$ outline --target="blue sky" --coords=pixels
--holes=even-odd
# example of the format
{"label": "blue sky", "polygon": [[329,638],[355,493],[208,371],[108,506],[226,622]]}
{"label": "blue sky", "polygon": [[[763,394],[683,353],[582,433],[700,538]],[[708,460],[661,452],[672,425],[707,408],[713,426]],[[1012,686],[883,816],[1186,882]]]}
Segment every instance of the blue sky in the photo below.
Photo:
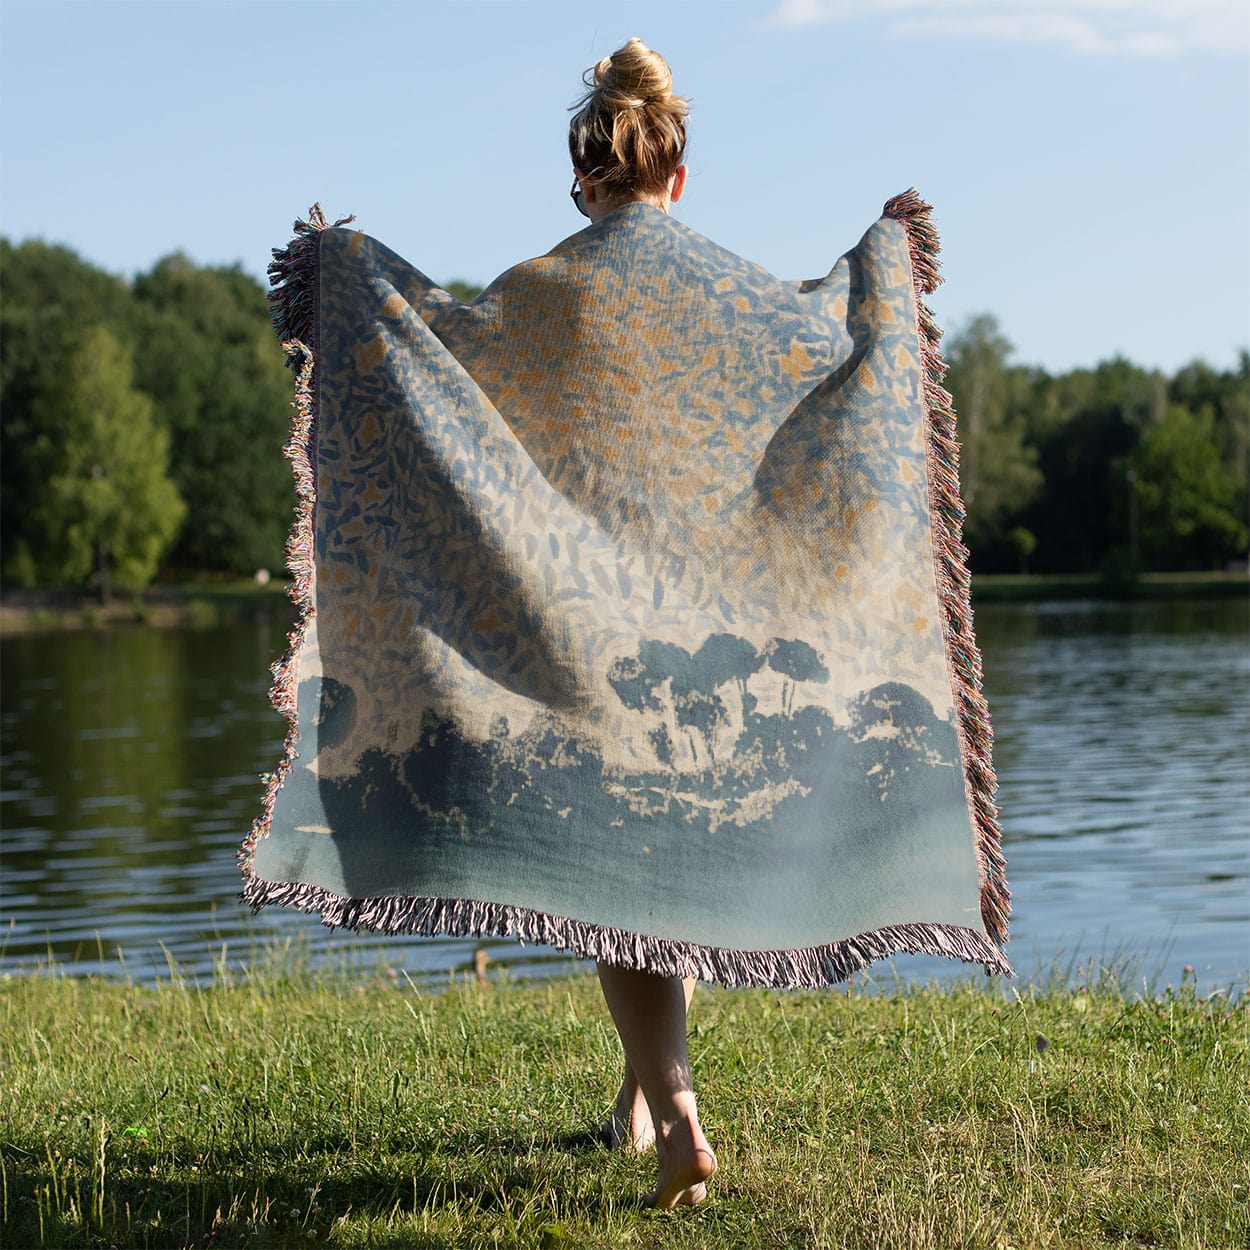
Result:
{"label": "blue sky", "polygon": [[689,189],[677,215],[695,229],[787,278],[821,274],[860,237],[890,195],[913,184],[937,207],[947,281],[932,302],[948,331],[979,311],[994,312],[1021,360],[1059,371],[1119,355],[1169,371],[1197,356],[1227,368],[1250,341],[1250,5],[1238,0],[673,0],[662,3],[515,0],[287,1],[0,0],[0,227],[9,238],[61,241],[104,268],[128,275],[179,249],[203,263],[239,263],[258,276],[295,216],[318,199],[330,214],[356,213],[359,224],[435,277],[484,282],[517,261],[543,252],[582,224],[568,198],[567,115],[585,67],[636,33],[665,55],[692,107]]}

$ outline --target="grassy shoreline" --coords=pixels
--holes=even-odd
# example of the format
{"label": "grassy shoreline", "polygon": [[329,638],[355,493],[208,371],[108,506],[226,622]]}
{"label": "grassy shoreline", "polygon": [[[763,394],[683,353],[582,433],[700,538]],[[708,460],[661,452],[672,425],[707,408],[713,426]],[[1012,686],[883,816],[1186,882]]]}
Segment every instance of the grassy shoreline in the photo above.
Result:
{"label": "grassy shoreline", "polygon": [[[0,636],[46,631],[140,625],[159,627],[205,626],[251,620],[294,619],[294,610],[285,593],[285,583],[275,580],[262,587],[249,580],[158,585],[134,596],[118,595],[110,605],[102,606],[96,597],[81,591],[4,589],[0,594]],[[1109,580],[1097,575],[977,575],[973,582],[974,603],[1090,598],[1133,599],[1243,597],[1250,593],[1250,580],[1245,572],[1149,573],[1134,579]]]}
{"label": "grassy shoreline", "polygon": [[176,981],[153,990],[99,980],[28,977],[0,980],[0,1155],[5,1246],[119,1246],[874,1247],[1240,1246],[1250,1233],[1250,1006],[1197,996],[1190,982],[1152,998],[1129,998],[1114,981],[1020,990],[1012,999],[976,983],[889,993],[700,990],[691,1011],[691,1047],[705,1124],[722,1160],[707,1206],[661,1216],[638,1209],[655,1164],[605,1151],[591,1135],[619,1080],[617,1044],[593,978],[577,977],[536,984],[457,985],[433,994],[383,974],[346,977],[276,969],[194,987]]}
{"label": "grassy shoreline", "polygon": [[1045,575],[983,574],[974,576],[972,586],[974,603],[1068,599],[1132,600],[1218,598],[1246,597],[1250,592],[1250,578],[1243,572],[1203,572],[1147,573],[1134,578],[1107,578],[1094,574]]}
{"label": "grassy shoreline", "polygon": [[0,595],[0,637],[36,632],[144,625],[161,628],[193,626],[200,627],[256,620],[295,620],[295,609],[286,592],[286,583],[275,579],[262,586],[252,580],[193,582],[153,586],[138,594],[115,596],[111,603],[103,606],[97,596],[74,590],[32,590],[5,588]]}

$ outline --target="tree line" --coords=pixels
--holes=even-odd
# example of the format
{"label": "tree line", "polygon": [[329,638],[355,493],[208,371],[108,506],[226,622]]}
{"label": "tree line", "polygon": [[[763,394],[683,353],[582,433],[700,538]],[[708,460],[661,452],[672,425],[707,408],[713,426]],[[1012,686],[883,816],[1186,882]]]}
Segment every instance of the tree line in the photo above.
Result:
{"label": "tree line", "polygon": [[954,396],[961,440],[961,486],[968,513],[965,530],[974,570],[1101,573],[1114,577],[1140,572],[1214,569],[1245,558],[1250,494],[1250,355],[1244,348],[1234,369],[1221,371],[1195,360],[1169,377],[1119,358],[1059,375],[1010,361],[1014,350],[990,315],[981,315],[945,345],[950,367],[944,384]]}
{"label": "tree line", "polygon": [[[278,452],[287,437],[292,382],[271,331],[263,286],[239,267],[206,267],[174,254],[129,282],[100,270],[65,247],[0,239],[0,579],[7,585],[140,589],[157,576],[245,575],[279,567],[294,503],[289,468]],[[963,445],[962,476],[974,570],[1129,573],[1141,569],[1206,569],[1245,557],[1250,499],[1250,354],[1225,372],[1196,361],[1169,377],[1120,359],[1058,375],[1012,361],[1012,349],[991,316],[981,316],[948,340],[946,349]],[[468,299],[477,289],[452,282],[453,293]]]}

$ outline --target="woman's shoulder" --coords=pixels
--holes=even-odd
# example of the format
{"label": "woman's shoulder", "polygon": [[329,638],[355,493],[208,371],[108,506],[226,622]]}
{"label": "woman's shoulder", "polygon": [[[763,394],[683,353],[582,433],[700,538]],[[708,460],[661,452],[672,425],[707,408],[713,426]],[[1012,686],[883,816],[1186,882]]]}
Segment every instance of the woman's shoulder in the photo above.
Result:
{"label": "woman's shoulder", "polygon": [[760,265],[742,257],[674,217],[647,203],[635,202],[624,205],[601,220],[563,239],[543,256],[514,267],[501,280],[547,280],[558,275],[564,278],[571,270],[606,270],[623,277],[647,274],[655,278],[665,274],[725,291],[741,286],[764,287],[784,284]]}

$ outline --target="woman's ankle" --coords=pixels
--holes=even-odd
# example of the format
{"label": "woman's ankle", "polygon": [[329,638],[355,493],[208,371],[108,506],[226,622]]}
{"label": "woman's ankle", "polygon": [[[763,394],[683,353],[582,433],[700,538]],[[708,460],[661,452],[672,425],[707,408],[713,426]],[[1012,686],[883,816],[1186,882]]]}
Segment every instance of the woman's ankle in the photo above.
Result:
{"label": "woman's ankle", "polygon": [[682,1132],[688,1130],[697,1136],[701,1135],[697,1104],[694,1092],[689,1089],[679,1089],[670,1093],[666,1091],[659,1106],[648,1101],[651,1118],[657,1134],[662,1133],[666,1137],[673,1131]]}

